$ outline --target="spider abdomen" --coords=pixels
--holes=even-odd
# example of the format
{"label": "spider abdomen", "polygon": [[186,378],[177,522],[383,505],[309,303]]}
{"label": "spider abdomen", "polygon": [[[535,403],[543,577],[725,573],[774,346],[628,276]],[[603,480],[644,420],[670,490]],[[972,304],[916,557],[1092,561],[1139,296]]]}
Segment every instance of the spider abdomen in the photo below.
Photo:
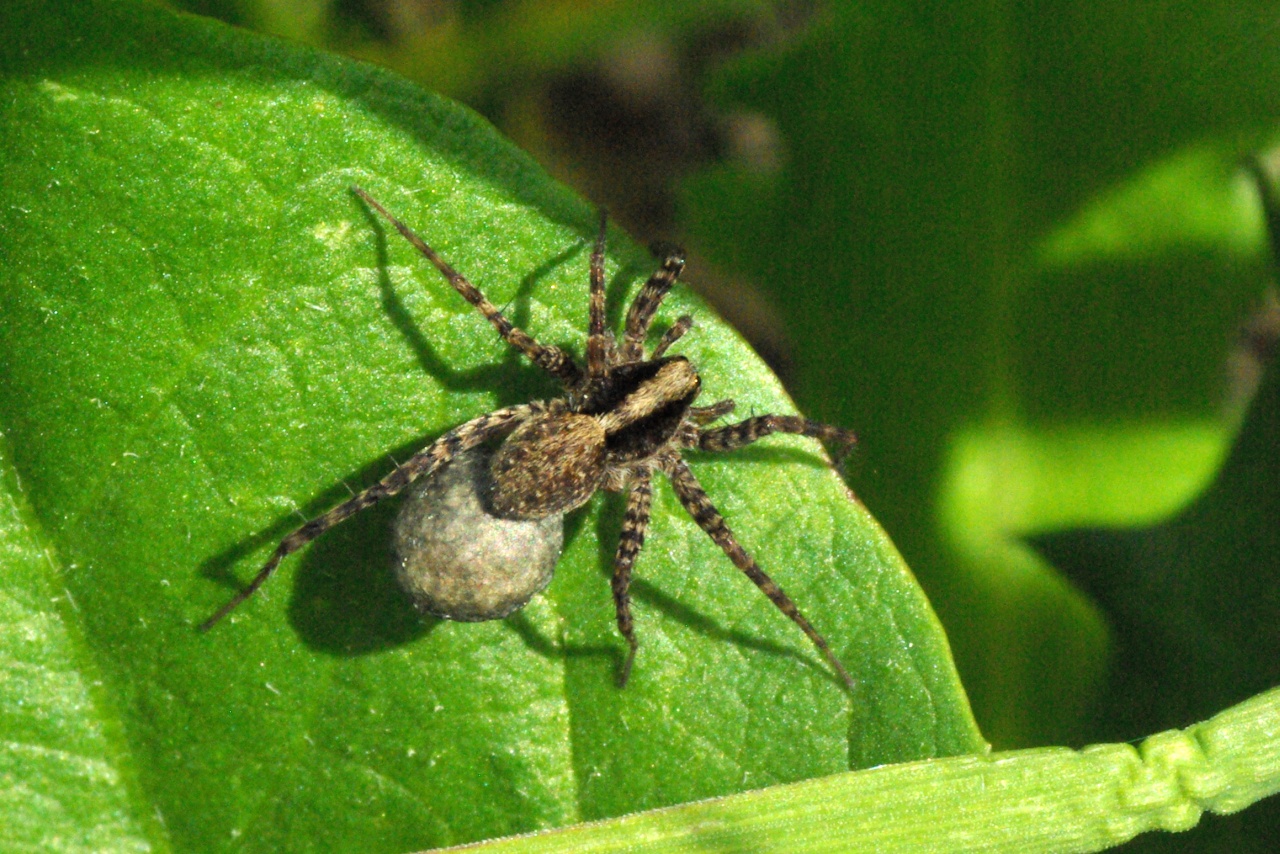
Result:
{"label": "spider abdomen", "polygon": [[534,519],[564,513],[582,505],[597,491],[604,480],[606,471],[605,429],[596,417],[560,411],[536,416],[524,422],[510,435],[495,453],[492,464],[494,488],[491,498],[492,509],[498,515],[513,519]]}

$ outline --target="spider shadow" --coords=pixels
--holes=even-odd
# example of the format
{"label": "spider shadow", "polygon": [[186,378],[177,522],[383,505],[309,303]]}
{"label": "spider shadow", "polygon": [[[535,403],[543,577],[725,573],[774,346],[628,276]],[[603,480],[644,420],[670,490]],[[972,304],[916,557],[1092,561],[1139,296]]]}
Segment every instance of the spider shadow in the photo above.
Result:
{"label": "spider shadow", "polygon": [[[292,588],[288,609],[288,620],[305,644],[314,649],[343,657],[366,654],[408,643],[430,632],[439,619],[420,616],[393,576],[390,549],[390,529],[401,499],[397,497],[379,503],[325,533],[299,554],[286,559],[276,573],[290,573]],[[302,518],[313,518],[348,498],[353,493],[346,484],[372,484],[392,470],[394,464],[384,456],[371,462],[320,495],[297,512],[280,517],[273,525],[210,558],[200,568],[201,574],[233,591],[241,589],[246,582],[233,571],[248,557],[277,542],[300,525]],[[429,442],[421,440],[391,451],[391,456],[403,460]],[[253,598],[265,598],[284,586],[284,578],[274,577]],[[240,610],[251,607],[247,601]]]}
{"label": "spider shadow", "polygon": [[[379,287],[382,305],[388,317],[407,342],[423,371],[449,391],[494,391],[497,396],[497,407],[502,407],[525,402],[536,396],[529,393],[530,389],[547,391],[541,396],[557,397],[564,391],[546,372],[533,365],[514,348],[502,341],[486,320],[444,281],[425,258],[421,261],[445,289],[453,293],[459,304],[466,306],[475,319],[476,335],[491,337],[503,351],[501,359],[497,362],[468,370],[457,370],[440,357],[435,347],[423,333],[392,284],[388,269],[389,261],[386,222],[357,198],[356,202],[374,233]],[[538,283],[549,276],[584,249],[582,243],[567,248],[539,265],[523,277],[511,302],[501,310],[514,325],[527,331],[529,316],[528,299]],[[577,357],[573,347],[558,342],[556,345]],[[587,301],[587,289],[584,282],[583,303]],[[543,344],[550,344],[531,332]]]}
{"label": "spider shadow", "polygon": [[288,610],[288,620],[303,642],[315,650],[342,657],[366,655],[405,645],[429,634],[442,620],[418,612],[393,575],[390,541],[391,526],[401,503],[395,498],[369,509],[359,518],[317,540],[298,564]]}
{"label": "spider shadow", "polygon": [[[505,619],[509,627],[518,634],[524,644],[536,653],[547,658],[555,658],[563,660],[568,658],[614,656],[619,654],[613,645],[557,644],[537,630],[521,610],[513,613]],[[575,511],[566,515],[564,521],[564,551],[568,553],[571,545],[581,533],[585,525],[586,513]],[[554,577],[551,584],[555,584]]]}
{"label": "spider shadow", "polygon": [[[630,588],[633,600],[638,600],[709,639],[776,656],[793,659],[819,671],[834,680],[835,676],[829,673],[822,662],[791,646],[773,642],[745,632],[727,629],[714,619],[664,592],[655,584],[637,576],[644,569],[644,551],[643,547],[635,562],[635,571]],[[597,520],[597,535],[600,559],[606,579],[611,577],[614,557],[625,513],[625,495],[608,494]],[[636,614],[636,619],[636,635],[641,648],[634,666],[641,667],[644,648],[642,617]],[[764,595],[743,575],[743,595]],[[730,560],[717,549],[725,571],[742,574]],[[625,643],[613,649],[619,669],[625,659]],[[651,526],[645,542],[651,541],[654,532]],[[662,476],[655,474],[655,481]]]}

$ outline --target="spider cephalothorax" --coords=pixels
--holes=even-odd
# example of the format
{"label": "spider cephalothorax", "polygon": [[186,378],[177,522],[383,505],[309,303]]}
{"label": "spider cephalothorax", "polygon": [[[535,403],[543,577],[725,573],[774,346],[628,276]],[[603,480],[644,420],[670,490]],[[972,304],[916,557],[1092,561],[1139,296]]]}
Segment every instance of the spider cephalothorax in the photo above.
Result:
{"label": "spider cephalothorax", "polygon": [[[683,269],[684,257],[678,250],[669,254],[629,307],[621,342],[605,326],[604,264],[605,220],[603,213],[590,263],[589,320],[585,366],[579,366],[563,349],[541,344],[508,321],[498,309],[415,234],[361,188],[352,190],[393,224],[497,330],[502,338],[565,385],[565,397],[499,409],[452,429],[373,486],[286,536],[250,584],[201,626],[210,627],[256,591],[288,555],[333,526],[382,499],[398,493],[416,479],[431,476],[454,460],[501,439],[487,463],[485,494],[488,513],[505,520],[538,520],[559,516],[584,504],[599,490],[627,493],[627,509],[613,568],[612,585],[618,627],[629,647],[619,678],[625,684],[637,649],[629,598],[632,569],[648,528],[653,473],[665,474],[688,513],[772,602],[802,629],[848,686],[853,681],[823,639],[788,597],[739,544],[681,456],[683,449],[718,451],[737,449],[775,432],[805,435],[829,442],[843,453],[856,441],[850,431],[795,416],[761,415],[715,429],[705,426],[734,410],[731,399],[700,407],[694,405],[702,382],[688,359],[664,353],[693,326],[690,316],[682,316],[666,331],[646,358],[644,346],[655,312]],[[457,616],[431,603],[417,602],[425,611],[462,619],[500,618],[529,600],[539,585],[500,605]]]}

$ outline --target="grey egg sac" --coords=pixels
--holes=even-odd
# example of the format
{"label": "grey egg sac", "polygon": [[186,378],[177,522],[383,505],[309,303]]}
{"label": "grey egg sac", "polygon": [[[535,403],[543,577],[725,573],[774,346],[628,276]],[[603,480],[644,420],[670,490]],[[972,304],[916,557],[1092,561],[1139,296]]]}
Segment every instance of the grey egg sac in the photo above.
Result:
{"label": "grey egg sac", "polygon": [[409,489],[393,528],[394,569],[398,580],[420,612],[452,620],[475,622],[502,618],[521,607],[550,582],[563,545],[563,513],[533,520],[517,520],[498,517],[488,509],[488,498],[493,488],[489,448],[480,447],[459,454],[441,469],[416,481]]}

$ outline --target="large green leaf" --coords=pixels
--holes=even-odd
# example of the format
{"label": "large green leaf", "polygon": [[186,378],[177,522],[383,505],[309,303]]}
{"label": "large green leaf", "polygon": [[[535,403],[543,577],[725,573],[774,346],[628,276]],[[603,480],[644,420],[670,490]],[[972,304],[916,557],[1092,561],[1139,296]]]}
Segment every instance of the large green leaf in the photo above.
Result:
{"label": "large green leaf", "polygon": [[[347,190],[357,181],[408,221],[536,336],[577,349],[585,327],[587,251],[595,214],[470,113],[374,69],[139,6],[69,2],[6,4],[0,15],[0,161],[5,177],[0,215],[0,427],[7,442],[5,541],[25,544],[4,561],[5,598],[23,606],[7,618],[2,653],[18,673],[39,646],[48,674],[64,674],[64,694],[7,687],[3,752],[9,790],[0,824],[29,828],[26,845],[54,822],[94,844],[91,830],[156,847],[401,850],[564,824],[858,767],[983,749],[935,619],[893,546],[807,440],[772,439],[747,452],[692,463],[740,537],[832,642],[859,686],[851,698],[800,634],[713,546],[661,485],[635,591],[641,650],[628,688],[613,685],[621,653],[607,581],[622,506],[607,497],[569,520],[566,552],[549,591],[511,619],[480,625],[418,620],[391,581],[385,542],[393,505],[368,511],[291,560],[261,594],[205,636],[194,631],[295,525],[369,483],[447,428],[492,408],[558,393],[548,379],[513,356],[472,309]],[[735,335],[679,290],[662,317],[694,312],[700,324],[679,347],[703,369],[706,400],[734,396],[742,413],[791,410],[780,386]],[[613,319],[653,262],[617,234],[608,269]],[[27,756],[61,751],[95,765],[80,778]]]}

